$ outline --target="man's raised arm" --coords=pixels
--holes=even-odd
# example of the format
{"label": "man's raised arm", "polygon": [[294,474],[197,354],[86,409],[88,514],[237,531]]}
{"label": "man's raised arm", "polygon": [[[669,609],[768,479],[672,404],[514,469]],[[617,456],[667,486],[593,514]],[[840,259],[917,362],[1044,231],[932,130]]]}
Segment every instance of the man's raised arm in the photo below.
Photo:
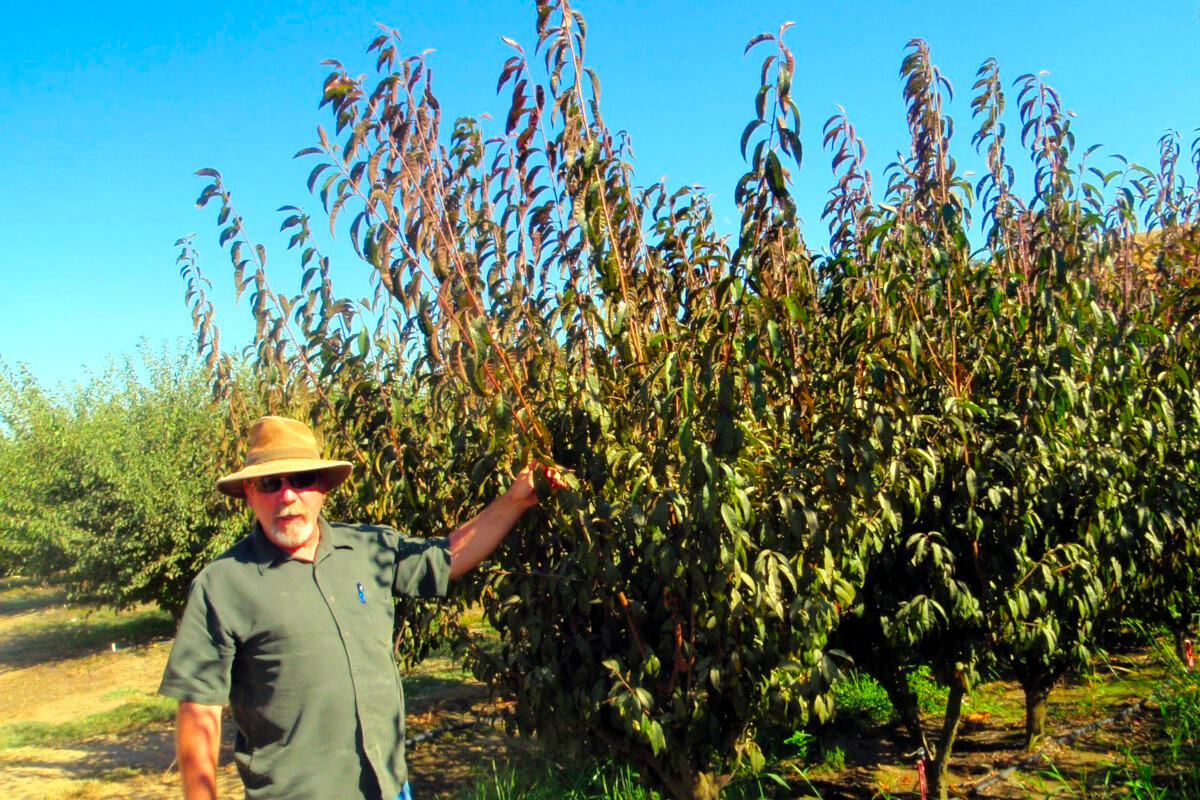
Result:
{"label": "man's raised arm", "polygon": [[552,487],[558,487],[563,485],[556,470],[531,463],[518,474],[506,492],[487,506],[484,510],[449,535],[451,560],[450,579],[456,578],[473,568],[486,558],[504,538],[522,514],[539,502],[534,483],[535,470],[541,470]]}

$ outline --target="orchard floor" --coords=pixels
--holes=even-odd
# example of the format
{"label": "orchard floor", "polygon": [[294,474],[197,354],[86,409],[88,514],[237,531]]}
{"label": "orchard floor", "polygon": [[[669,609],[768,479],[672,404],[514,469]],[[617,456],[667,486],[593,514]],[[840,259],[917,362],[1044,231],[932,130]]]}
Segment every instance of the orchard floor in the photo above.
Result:
{"label": "orchard floor", "polygon": [[[170,645],[161,620],[151,625],[127,615],[89,616],[86,611],[63,604],[60,591],[9,581],[0,583],[0,732],[22,724],[41,723],[57,726],[154,695]],[[0,746],[0,797],[9,800],[66,800],[70,798],[153,800],[180,797],[170,720],[138,724],[119,734],[87,735],[45,746]],[[762,790],[771,798],[800,797],[818,790],[823,798],[869,798],[884,792],[892,796],[918,796],[912,748],[889,726],[841,725],[821,733],[821,747],[805,763],[784,759],[772,768],[790,787],[762,780]],[[1106,768],[1152,745],[1156,709],[1151,707],[1063,744],[1047,745],[1042,758],[987,786],[974,796],[996,798],[1078,796],[1079,781],[1100,781]],[[417,797],[450,800],[470,795],[474,782],[504,767],[542,769],[546,763],[536,743],[506,735],[499,725],[487,723],[440,735],[411,749],[409,761]],[[1026,756],[1020,749],[1022,700],[1014,685],[993,682],[974,693],[955,751],[953,778],[960,794]],[[1125,703],[1143,698],[1153,685],[1154,673],[1141,652],[1113,656],[1104,676],[1058,688],[1052,695],[1048,717],[1051,733],[1059,733],[1108,716]],[[407,680],[410,736],[494,715],[497,710],[484,687],[458,672],[449,662],[433,659]],[[231,725],[226,723],[219,784],[223,798],[240,799],[243,793],[230,761]]]}

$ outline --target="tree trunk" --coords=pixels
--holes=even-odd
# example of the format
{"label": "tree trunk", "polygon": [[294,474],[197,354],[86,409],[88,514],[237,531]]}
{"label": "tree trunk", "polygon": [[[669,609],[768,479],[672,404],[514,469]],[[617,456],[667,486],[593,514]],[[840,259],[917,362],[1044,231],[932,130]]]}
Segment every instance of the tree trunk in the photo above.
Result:
{"label": "tree trunk", "polygon": [[[631,755],[643,770],[643,775],[655,783],[675,800],[719,800],[721,790],[732,780],[732,774],[722,774],[697,768],[697,764],[691,761],[686,753],[665,751],[655,757],[646,752],[633,752],[624,746],[618,746],[618,751]],[[611,736],[603,735],[604,740],[615,741]]]}
{"label": "tree trunk", "polygon": [[1193,659],[1200,655],[1200,642],[1195,632],[1191,628],[1189,616],[1182,624],[1175,626],[1174,637],[1175,652],[1181,663],[1187,664],[1188,644],[1190,640]]}
{"label": "tree trunk", "polygon": [[897,667],[880,671],[877,677],[883,687],[901,722],[914,744],[929,750],[921,723],[919,705],[916,694],[910,688],[904,672]]}
{"label": "tree trunk", "polygon": [[686,767],[671,774],[658,764],[654,771],[662,785],[675,800],[719,800],[720,790],[729,780],[729,776],[721,776],[711,772],[694,771]]}
{"label": "tree trunk", "polygon": [[1186,663],[1186,642],[1191,639],[1193,657],[1195,658],[1200,650],[1200,644],[1197,640],[1200,636],[1200,620],[1196,620],[1196,609],[1185,600],[1181,605],[1175,617],[1173,626],[1176,653],[1181,662]]}
{"label": "tree trunk", "polygon": [[966,689],[966,680],[957,675],[955,680],[951,683],[942,729],[930,779],[930,793],[942,800],[948,800],[949,780],[949,760],[961,718],[962,702]]}
{"label": "tree trunk", "polygon": [[1027,683],[1023,682],[1022,686],[1025,698],[1025,751],[1032,751],[1045,737],[1045,721],[1048,697],[1055,681],[1049,680],[1032,680]]}
{"label": "tree trunk", "polygon": [[1015,664],[1015,673],[1025,695],[1025,750],[1031,751],[1040,744],[1045,735],[1045,722],[1048,698],[1053,688],[1059,679],[1066,671],[1066,666],[1062,664],[1047,665],[1034,661]]}

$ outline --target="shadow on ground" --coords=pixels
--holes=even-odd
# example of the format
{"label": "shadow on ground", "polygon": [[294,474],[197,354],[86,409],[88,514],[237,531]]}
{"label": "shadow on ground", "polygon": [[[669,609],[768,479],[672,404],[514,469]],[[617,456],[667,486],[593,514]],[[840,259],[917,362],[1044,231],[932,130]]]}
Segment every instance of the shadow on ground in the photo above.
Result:
{"label": "shadow on ground", "polygon": [[114,774],[169,770],[174,760],[173,728],[164,725],[118,736],[99,737],[75,743],[64,749],[20,748],[5,752],[3,759],[5,776],[27,780],[43,777],[59,779],[66,778],[79,780],[110,776]]}
{"label": "shadow on ground", "polygon": [[109,650],[114,644],[121,649],[144,645],[174,637],[174,626],[168,616],[139,615],[108,620],[89,621],[85,618],[32,629],[11,631],[0,638],[0,668],[20,668],[40,664],[60,662]]}

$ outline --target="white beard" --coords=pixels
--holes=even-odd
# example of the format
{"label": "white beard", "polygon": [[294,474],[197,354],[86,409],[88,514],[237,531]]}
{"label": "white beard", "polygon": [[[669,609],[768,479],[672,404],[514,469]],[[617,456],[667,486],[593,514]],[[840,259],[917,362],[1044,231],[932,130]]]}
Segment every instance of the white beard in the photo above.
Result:
{"label": "white beard", "polygon": [[273,530],[271,537],[277,545],[288,548],[296,548],[307,542],[311,536],[311,532],[293,531],[285,528]]}
{"label": "white beard", "polygon": [[294,549],[306,544],[314,534],[317,521],[313,520],[312,527],[299,527],[283,523],[280,518],[292,516],[297,516],[303,519],[306,511],[305,507],[301,506],[282,510],[277,516],[270,528],[268,539],[281,548]]}

